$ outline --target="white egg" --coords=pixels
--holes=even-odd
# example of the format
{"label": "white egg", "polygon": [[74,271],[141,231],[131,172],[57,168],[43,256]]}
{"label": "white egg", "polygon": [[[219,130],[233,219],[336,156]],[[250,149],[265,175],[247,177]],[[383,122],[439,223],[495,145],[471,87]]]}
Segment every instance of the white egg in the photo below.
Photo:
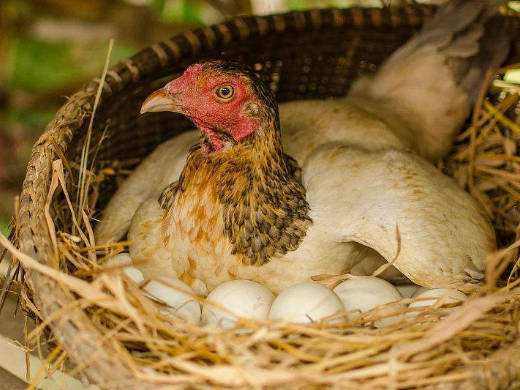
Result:
{"label": "white egg", "polygon": [[398,291],[403,298],[411,298],[421,287],[417,285],[413,284],[406,284],[404,285],[399,285],[395,286]]}
{"label": "white egg", "polygon": [[145,285],[144,289],[152,298],[165,304],[167,308],[160,309],[162,313],[174,318],[181,318],[193,324],[199,324],[201,316],[201,308],[199,303],[196,298],[194,291],[187,285],[178,279],[170,278],[172,279],[164,279],[160,281],[156,280],[152,280]]}
{"label": "white egg", "polygon": [[259,283],[247,280],[233,280],[222,284],[216,287],[208,296],[203,306],[202,317],[203,323],[210,325],[215,325],[224,329],[228,329],[235,326],[238,318],[266,320],[274,297],[271,291]]}
{"label": "white egg", "polygon": [[141,271],[138,269],[134,267],[130,266],[123,268],[123,273],[130,279],[134,282],[139,285],[143,283],[145,279]]}
{"label": "white egg", "polygon": [[408,306],[411,308],[417,308],[431,306],[437,303],[439,299],[443,299],[443,303],[450,304],[463,301],[467,298],[465,294],[457,290],[453,289],[436,288],[434,289],[427,289],[414,296],[414,301]]}
{"label": "white egg", "polygon": [[114,268],[126,266],[127,267],[122,268],[122,271],[127,277],[138,285],[144,282],[145,278],[140,270],[134,267],[128,265],[132,264],[132,260],[128,253],[121,253],[111,258],[105,263],[105,267]]}
{"label": "white egg", "polygon": [[[370,276],[359,276],[347,280],[339,284],[334,290],[341,300],[348,313],[354,318],[360,315],[360,313],[364,313],[386,304],[383,312],[377,313],[383,315],[387,312],[389,314],[400,310],[400,304],[392,305],[387,304],[401,301],[402,297],[398,290],[394,286],[388,282],[379,278]],[[402,315],[396,315],[383,318],[374,322],[375,327],[383,327],[396,322],[402,319]]]}
{"label": "white egg", "polygon": [[282,291],[274,301],[269,314],[269,319],[274,320],[298,323],[311,323],[318,322],[329,317],[334,321],[340,321],[344,320],[344,307],[339,297],[328,288],[323,285],[312,282],[305,282],[293,285]]}

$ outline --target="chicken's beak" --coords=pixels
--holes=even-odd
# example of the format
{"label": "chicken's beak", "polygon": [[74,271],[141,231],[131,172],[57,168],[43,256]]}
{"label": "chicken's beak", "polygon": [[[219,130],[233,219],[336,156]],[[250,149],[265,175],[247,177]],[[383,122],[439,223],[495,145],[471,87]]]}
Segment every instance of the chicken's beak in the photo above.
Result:
{"label": "chicken's beak", "polygon": [[143,103],[141,107],[140,114],[151,112],[161,112],[165,111],[174,112],[179,112],[179,107],[174,96],[172,96],[164,89],[166,88],[162,88],[149,95]]}

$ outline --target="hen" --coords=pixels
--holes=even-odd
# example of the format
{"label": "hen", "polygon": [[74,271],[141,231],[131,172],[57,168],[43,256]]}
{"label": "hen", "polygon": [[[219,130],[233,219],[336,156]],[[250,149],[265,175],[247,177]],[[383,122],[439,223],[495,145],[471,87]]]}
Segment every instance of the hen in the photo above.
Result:
{"label": "hen", "polygon": [[374,77],[359,79],[347,97],[334,100],[289,102],[278,107],[270,90],[253,72],[235,63],[213,62],[191,65],[182,75],[151,95],[143,104],[142,112],[172,111],[187,115],[201,132],[189,131],[162,144],[136,169],[110,201],[95,232],[98,244],[119,240],[128,232],[131,256],[148,278],[177,275],[190,284],[201,279],[210,288],[235,277],[263,282],[275,292],[317,274],[343,274],[369,259],[369,269],[384,259],[417,284],[434,287],[456,284],[484,269],[485,256],[495,249],[494,231],[480,207],[449,178],[442,175],[429,161],[444,156],[469,112],[486,69],[499,65],[507,53],[508,43],[496,34],[491,41],[484,27],[495,9],[486,1],[453,1],[442,8],[420,33],[392,55]]}

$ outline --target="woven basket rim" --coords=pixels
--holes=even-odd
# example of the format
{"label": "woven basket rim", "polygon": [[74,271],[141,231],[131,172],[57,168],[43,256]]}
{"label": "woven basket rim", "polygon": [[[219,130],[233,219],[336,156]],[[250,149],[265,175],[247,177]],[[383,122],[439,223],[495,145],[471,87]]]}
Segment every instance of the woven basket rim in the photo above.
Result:
{"label": "woven basket rim", "polygon": [[[328,27],[323,22],[324,16],[331,17],[337,27],[345,28],[346,16],[350,15],[355,23],[347,28],[359,29],[372,28],[418,28],[435,7],[420,5],[408,5],[400,8],[355,8],[341,9],[337,8],[317,9],[262,16],[239,16],[215,25],[185,32],[146,48],[129,58],[120,62],[109,70],[103,88],[103,100],[116,94],[130,84],[145,80],[160,69],[180,66],[204,50],[224,48],[228,45],[239,43],[251,38],[269,34],[282,34],[289,31],[316,32]],[[16,227],[20,250],[44,264],[52,261],[54,251],[48,232],[44,211],[52,173],[52,162],[66,153],[68,146],[90,117],[94,99],[100,80],[93,80],[84,88],[72,96],[60,109],[39,140],[35,143],[20,197],[20,204]],[[62,318],[51,322],[50,327],[76,365],[84,366],[84,373],[91,383],[104,385],[111,383],[144,389],[157,386],[136,378],[131,367],[116,358],[114,346],[101,337],[84,312],[74,304],[74,297],[66,291],[53,279],[28,269],[26,273],[26,280],[34,294],[34,298],[40,310],[42,319],[48,318],[54,311],[63,310]],[[215,29],[226,32],[224,42],[217,42],[214,38]],[[500,351],[496,355],[497,373],[501,358]],[[206,37],[206,42],[201,42],[200,36]],[[232,35],[231,30],[238,31],[238,35]]]}

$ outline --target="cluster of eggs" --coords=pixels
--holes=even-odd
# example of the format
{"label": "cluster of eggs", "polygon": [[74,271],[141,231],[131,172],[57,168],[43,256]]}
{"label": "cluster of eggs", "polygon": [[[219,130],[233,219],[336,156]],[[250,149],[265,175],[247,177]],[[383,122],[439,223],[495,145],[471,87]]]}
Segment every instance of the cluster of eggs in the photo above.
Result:
{"label": "cluster of eggs", "polygon": [[284,321],[303,324],[323,321],[342,322],[348,319],[352,320],[365,313],[384,305],[383,313],[379,313],[381,318],[374,321],[375,327],[383,327],[401,320],[404,305],[403,298],[413,298],[409,308],[419,308],[434,305],[441,299],[443,303],[454,303],[465,300],[466,295],[456,290],[444,289],[428,289],[413,285],[395,286],[384,280],[370,276],[354,276],[340,283],[332,290],[324,285],[314,282],[302,282],[289,287],[276,296],[268,289],[259,283],[247,280],[234,280],[223,283],[210,292],[201,305],[194,290],[179,279],[146,280],[137,268],[130,266],[131,260],[128,254],[121,254],[111,259],[108,266],[124,266],[123,271],[125,275],[139,285],[151,299],[162,303],[161,313],[173,319],[180,318],[194,324],[202,324],[226,329],[233,328],[239,319]]}

